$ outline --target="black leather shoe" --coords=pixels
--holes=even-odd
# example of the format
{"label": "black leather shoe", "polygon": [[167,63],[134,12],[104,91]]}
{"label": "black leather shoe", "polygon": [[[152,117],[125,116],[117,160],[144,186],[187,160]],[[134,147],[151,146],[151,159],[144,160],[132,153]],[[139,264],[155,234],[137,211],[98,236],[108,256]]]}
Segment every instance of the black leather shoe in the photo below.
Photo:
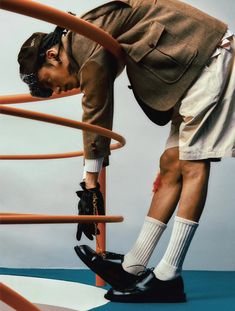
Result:
{"label": "black leather shoe", "polygon": [[181,277],[177,277],[176,279],[168,281],[162,281],[156,278],[156,277],[152,271],[143,279],[135,284],[132,288],[124,290],[117,290],[112,288],[105,294],[105,298],[111,301],[118,302],[123,302],[127,303],[129,302],[133,303],[138,302],[152,302],[167,303],[186,302],[186,296],[184,292],[184,288],[183,281]]}
{"label": "black leather shoe", "polygon": [[108,252],[104,252],[103,255],[97,253],[87,245],[83,245],[79,246],[75,246],[75,251],[80,259],[94,272],[98,275],[105,281],[110,284],[113,288],[121,290],[131,287],[142,277],[140,276],[136,276],[127,272],[123,269],[122,264],[124,257],[124,255]]}

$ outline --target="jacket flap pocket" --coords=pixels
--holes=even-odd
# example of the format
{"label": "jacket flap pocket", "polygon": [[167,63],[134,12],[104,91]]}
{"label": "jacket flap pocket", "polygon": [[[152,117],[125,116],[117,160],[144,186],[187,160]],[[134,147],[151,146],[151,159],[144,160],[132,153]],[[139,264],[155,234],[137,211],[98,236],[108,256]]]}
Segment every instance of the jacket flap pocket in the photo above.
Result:
{"label": "jacket flap pocket", "polygon": [[128,52],[129,56],[135,61],[138,62],[147,54],[156,47],[157,44],[165,28],[163,25],[155,21],[154,20],[149,27],[146,27],[146,31],[145,29],[144,33],[142,29],[138,30],[137,28],[135,31],[137,33],[141,33],[141,38],[137,39],[135,43],[131,46]]}

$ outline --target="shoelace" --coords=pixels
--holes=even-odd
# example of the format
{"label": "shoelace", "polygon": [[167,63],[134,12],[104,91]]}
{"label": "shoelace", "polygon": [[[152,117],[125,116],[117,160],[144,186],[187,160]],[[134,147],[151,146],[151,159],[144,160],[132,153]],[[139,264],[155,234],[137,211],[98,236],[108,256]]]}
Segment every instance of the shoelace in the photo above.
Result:
{"label": "shoelace", "polygon": [[[115,253],[107,251],[103,251],[105,252],[102,252],[102,257],[105,259],[118,260],[122,260],[123,262],[124,255],[122,254]],[[99,254],[101,254],[100,252]]]}

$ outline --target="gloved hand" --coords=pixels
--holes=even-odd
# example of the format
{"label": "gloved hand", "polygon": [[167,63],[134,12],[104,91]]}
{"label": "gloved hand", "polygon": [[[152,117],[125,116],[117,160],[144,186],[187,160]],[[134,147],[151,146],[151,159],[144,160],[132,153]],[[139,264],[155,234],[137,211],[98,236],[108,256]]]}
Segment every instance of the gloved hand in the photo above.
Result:
{"label": "gloved hand", "polygon": [[[80,199],[78,205],[78,214],[81,215],[103,215],[105,214],[104,207],[104,202],[102,194],[100,191],[100,184],[99,186],[98,182],[96,187],[91,189],[86,189],[85,184],[85,182],[81,182],[80,185],[83,190],[78,191],[76,192],[78,196]],[[96,223],[78,223],[76,237],[79,242],[80,240],[83,232],[87,238],[91,240],[93,240],[93,236],[100,234],[99,230]]]}

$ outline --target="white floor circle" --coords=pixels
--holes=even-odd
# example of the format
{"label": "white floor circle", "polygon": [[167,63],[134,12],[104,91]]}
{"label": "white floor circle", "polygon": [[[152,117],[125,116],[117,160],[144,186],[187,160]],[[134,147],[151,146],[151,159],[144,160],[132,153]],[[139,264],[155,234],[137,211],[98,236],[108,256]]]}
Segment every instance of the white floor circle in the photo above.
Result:
{"label": "white floor circle", "polygon": [[[30,301],[34,303],[43,311],[85,311],[90,310],[93,308],[101,306],[109,302],[104,297],[106,290],[97,287],[79,283],[56,280],[41,278],[7,275],[0,275],[0,281],[20,294]],[[14,310],[1,302],[0,303],[0,310],[3,311]]]}

